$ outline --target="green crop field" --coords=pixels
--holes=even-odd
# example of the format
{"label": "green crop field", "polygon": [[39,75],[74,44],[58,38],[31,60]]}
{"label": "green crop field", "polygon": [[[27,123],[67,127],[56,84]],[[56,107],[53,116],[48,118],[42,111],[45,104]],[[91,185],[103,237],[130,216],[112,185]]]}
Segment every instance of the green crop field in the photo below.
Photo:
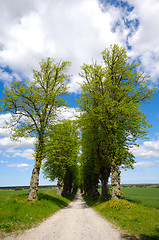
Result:
{"label": "green crop field", "polygon": [[123,198],[135,203],[139,203],[145,206],[148,206],[154,208],[159,209],[159,188],[149,187],[123,187],[122,190],[123,194]]}
{"label": "green crop field", "polygon": [[2,190],[0,192],[0,239],[4,238],[7,234],[15,232],[15,233],[19,230],[23,230],[34,226],[39,223],[44,219],[48,217],[55,212],[61,208],[65,207],[72,200],[74,196],[73,195],[68,198],[65,198],[56,194],[57,190],[55,189],[40,189],[38,193],[38,200],[34,203],[27,201],[27,198],[29,190],[17,190],[19,191],[9,190],[8,191]]}
{"label": "green crop field", "polygon": [[93,200],[85,196],[83,196],[87,203],[89,205],[94,208],[97,212],[114,224],[120,227],[124,231],[123,236],[124,239],[136,239],[136,236],[143,240],[159,240],[159,188],[145,187],[123,187],[122,189],[123,193],[122,200],[111,200],[107,201],[101,198],[97,199],[98,200]]}

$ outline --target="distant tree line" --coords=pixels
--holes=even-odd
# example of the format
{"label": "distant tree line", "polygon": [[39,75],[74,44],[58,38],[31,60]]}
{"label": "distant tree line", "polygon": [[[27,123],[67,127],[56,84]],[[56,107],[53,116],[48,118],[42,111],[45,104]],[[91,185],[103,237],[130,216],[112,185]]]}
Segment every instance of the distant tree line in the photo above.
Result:
{"label": "distant tree line", "polygon": [[105,49],[102,53],[102,61],[100,64],[94,61],[89,65],[84,63],[80,75],[83,79],[81,86],[81,93],[78,101],[81,112],[80,117],[75,120],[65,120],[61,121],[57,118],[57,114],[59,107],[68,105],[64,99],[65,94],[69,94],[68,89],[68,80],[69,76],[67,72],[71,62],[62,61],[57,64],[54,59],[48,58],[40,63],[40,71],[33,70],[33,78],[29,80],[25,79],[21,82],[16,80],[9,85],[4,92],[5,96],[3,100],[3,111],[10,112],[12,116],[8,126],[15,140],[22,136],[29,137],[36,137],[35,148],[35,165],[33,169],[30,184],[30,188],[28,200],[34,202],[37,198],[37,193],[39,181],[39,174],[42,166],[45,176],[53,180],[58,178],[58,193],[61,194],[61,187],[63,187],[62,195],[65,196],[76,190],[79,186],[87,196],[96,197],[99,195],[98,188],[99,181],[101,181],[102,189],[102,196],[108,198],[110,195],[108,185],[108,180],[111,175],[111,196],[119,200],[121,195],[120,182],[120,168],[132,168],[135,161],[133,155],[130,150],[140,136],[141,139],[146,136],[146,129],[151,126],[147,122],[145,113],[142,112],[140,107],[142,103],[146,103],[153,95],[155,89],[149,89],[147,85],[147,77],[138,68],[140,64],[137,62],[131,62],[124,49],[115,44]]}

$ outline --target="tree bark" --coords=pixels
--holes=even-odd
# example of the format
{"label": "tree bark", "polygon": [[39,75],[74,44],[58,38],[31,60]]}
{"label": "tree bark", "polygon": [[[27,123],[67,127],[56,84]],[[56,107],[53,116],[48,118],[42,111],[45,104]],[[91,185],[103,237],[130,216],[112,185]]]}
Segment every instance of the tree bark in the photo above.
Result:
{"label": "tree bark", "polygon": [[112,164],[111,171],[112,174],[111,179],[111,186],[112,198],[115,199],[120,199],[122,192],[121,193],[120,182],[120,175],[121,171],[119,170],[119,166],[118,166],[114,164],[113,166]]}
{"label": "tree bark", "polygon": [[36,163],[33,169],[30,183],[30,187],[28,201],[36,201],[37,199],[37,194],[39,182],[39,176],[40,170],[36,165]]}
{"label": "tree bark", "polygon": [[102,187],[102,191],[101,195],[104,197],[109,198],[110,195],[108,183],[108,179],[110,175],[110,170],[106,168],[102,170],[101,173],[101,179]]}
{"label": "tree bark", "polygon": [[72,184],[72,175],[70,170],[68,169],[67,169],[65,178],[64,179],[64,183],[63,190],[61,195],[64,197],[66,197],[66,196],[71,194]]}
{"label": "tree bark", "polygon": [[62,182],[62,178],[60,177],[58,178],[57,187],[58,187],[57,191],[57,195],[61,195]]}
{"label": "tree bark", "polygon": [[86,186],[85,190],[85,194],[90,197],[94,199],[95,199],[99,196],[98,187],[98,179],[92,179]]}
{"label": "tree bark", "polygon": [[43,139],[43,133],[41,133],[41,135],[39,137],[36,150],[36,155],[35,159],[36,161],[35,165],[33,169],[30,183],[30,187],[28,201],[33,201],[37,200],[37,194],[39,182],[39,177],[41,164],[43,157],[44,144]]}

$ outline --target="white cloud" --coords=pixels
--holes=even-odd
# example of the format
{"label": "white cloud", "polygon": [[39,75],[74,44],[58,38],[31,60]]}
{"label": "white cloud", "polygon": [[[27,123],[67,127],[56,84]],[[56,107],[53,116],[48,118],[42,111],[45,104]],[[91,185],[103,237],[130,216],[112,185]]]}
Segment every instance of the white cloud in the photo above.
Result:
{"label": "white cloud", "polygon": [[134,167],[137,168],[135,167],[139,168],[143,168],[152,166],[155,167],[159,166],[159,161],[157,160],[155,161],[142,161],[134,163]]}
{"label": "white cloud", "polygon": [[58,117],[60,120],[64,119],[68,119],[75,120],[77,116],[81,115],[80,114],[80,110],[78,108],[64,107],[60,107],[58,110]]}
{"label": "white cloud", "polygon": [[[4,25],[0,25],[1,30],[0,43],[0,64],[3,66],[9,66],[12,70],[14,74],[20,73],[23,76],[30,76],[32,68],[37,68],[39,61],[47,56],[53,57],[57,59],[66,59],[72,61],[71,73],[73,73],[75,77],[71,79],[71,90],[76,91],[80,87],[76,85],[76,80],[79,80],[78,73],[83,62],[90,61],[94,58],[99,60],[100,53],[105,47],[113,43],[121,41],[117,33],[112,32],[112,28],[115,21],[120,15],[119,9],[112,7],[103,12],[97,0],[84,0],[78,1],[70,0],[66,1],[62,0],[48,1],[36,0],[28,1],[24,0],[22,5],[19,0],[14,0],[14,6],[8,1],[3,1],[1,0],[0,21]],[[11,75],[3,77],[8,81],[12,79]],[[1,71],[2,78],[4,73]]]}
{"label": "white cloud", "polygon": [[10,136],[10,131],[7,129],[0,128],[0,136]]}
{"label": "white cloud", "polygon": [[29,166],[28,164],[24,163],[18,164],[20,163],[14,163],[7,165],[7,167],[20,168],[25,168]]}
{"label": "white cloud", "polygon": [[11,117],[11,114],[9,113],[5,113],[7,114],[0,114],[0,136],[10,136],[10,131],[7,129],[2,128],[6,126],[6,121],[9,121]]}
{"label": "white cloud", "polygon": [[28,160],[34,160],[34,155],[33,157],[34,151],[33,149],[27,149],[25,150],[14,150],[14,152],[12,156],[12,157],[16,158],[17,157],[22,157],[27,159]]}
{"label": "white cloud", "polygon": [[8,161],[2,161],[4,160],[0,161],[0,163],[5,164],[3,163],[8,163]]}
{"label": "white cloud", "polygon": [[5,138],[1,138],[0,141],[0,148],[13,148],[26,147],[24,148],[32,147],[34,146],[35,138],[27,138],[27,139],[23,137],[18,139],[20,140],[19,141],[15,141],[17,142],[11,140],[10,137],[3,137]]}
{"label": "white cloud", "polygon": [[128,1],[124,0],[133,6],[135,6],[134,7],[133,11],[129,14],[127,19],[130,21],[137,20],[138,20],[139,24],[138,28],[133,33],[129,38],[129,43],[132,47],[131,55],[134,57],[140,57],[144,71],[148,74],[151,74],[151,81],[156,82],[158,78],[159,74],[159,70],[158,66],[159,62],[159,43],[158,45],[159,37],[158,25],[159,19],[159,1],[157,0],[132,0]]}
{"label": "white cloud", "polygon": [[4,157],[8,158],[12,157],[10,155],[5,152],[3,154]]}
{"label": "white cloud", "polygon": [[0,69],[0,80],[4,82],[6,83],[4,84],[12,82],[15,78],[16,79],[18,80],[19,76],[18,78],[18,75],[13,73],[14,74],[9,73],[2,69]]}
{"label": "white cloud", "polygon": [[147,141],[143,142],[143,144],[138,147],[136,146],[133,147],[131,151],[132,151],[132,153],[136,156],[134,157],[148,158],[146,159],[153,157],[159,157],[159,140],[155,141]]}
{"label": "white cloud", "polygon": [[11,148],[4,150],[5,151],[1,154],[5,157],[10,158],[15,158],[19,157],[26,158],[28,160],[33,160],[35,159],[33,155],[34,154],[34,150],[32,149],[22,149],[18,150],[13,148]]}
{"label": "white cloud", "polygon": [[136,162],[134,165],[134,167],[148,167],[154,165],[154,162],[150,161],[144,161],[140,162]]}
{"label": "white cloud", "polygon": [[[159,4],[158,0],[122,0],[134,7],[133,11],[129,11],[121,7],[115,7],[107,3],[105,7],[97,0],[83,0],[79,1],[69,0],[56,0],[52,1],[46,0],[23,0],[23,4],[20,0],[14,0],[14,4],[7,0],[0,0],[1,7],[0,12],[0,27],[1,31],[0,40],[0,64],[3,68],[7,66],[13,71],[9,74],[0,69],[0,78],[9,83],[14,77],[18,78],[22,76],[31,77],[32,69],[37,67],[42,58],[49,56],[58,59],[66,59],[72,61],[72,66],[70,71],[73,75],[70,85],[72,91],[77,92],[80,86],[75,83],[82,81],[78,75],[80,71],[80,66],[85,62],[90,62],[92,58],[100,60],[100,52],[111,44],[116,43],[126,47],[127,39],[132,48],[129,52],[130,56],[136,57],[140,57],[145,72],[152,75],[152,81],[156,82],[159,75],[159,47],[158,43],[159,35],[158,29],[159,15]],[[138,20],[139,25],[136,24]]]}

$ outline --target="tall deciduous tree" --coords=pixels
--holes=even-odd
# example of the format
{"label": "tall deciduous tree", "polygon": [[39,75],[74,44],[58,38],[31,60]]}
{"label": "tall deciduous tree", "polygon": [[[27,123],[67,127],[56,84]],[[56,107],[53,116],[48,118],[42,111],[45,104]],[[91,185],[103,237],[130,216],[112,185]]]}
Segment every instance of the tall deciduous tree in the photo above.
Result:
{"label": "tall deciduous tree", "polygon": [[100,163],[100,174],[102,183],[105,185],[105,190],[102,186],[102,193],[108,194],[106,186],[109,174],[112,173],[112,194],[113,198],[120,198],[121,193],[120,188],[120,175],[119,166],[131,167],[134,162],[134,157],[130,151],[130,145],[134,145],[138,137],[144,137],[146,133],[145,129],[149,126],[146,120],[146,116],[140,109],[141,104],[145,102],[152,97],[154,91],[149,89],[146,84],[147,77],[142,73],[138,71],[139,62],[130,63],[130,60],[127,55],[126,51],[115,44],[108,49],[105,49],[102,53],[103,60],[101,65],[95,62],[90,65],[84,64],[82,67],[82,72],[80,75],[84,78],[84,82],[81,87],[82,91],[80,101],[79,101],[81,109],[88,113],[97,125],[99,146],[98,151],[99,155],[98,159]]}
{"label": "tall deciduous tree", "polygon": [[80,159],[81,167],[80,165],[81,177],[81,186],[84,190],[85,195],[95,198],[99,196],[98,189],[99,170],[98,157],[98,135],[97,126],[96,122],[91,119],[89,115],[86,112],[81,115],[79,123],[80,123],[81,133],[81,152]]}
{"label": "tall deciduous tree", "polygon": [[[79,148],[79,135],[75,121],[67,120],[63,120],[63,121],[51,127],[51,131],[45,141],[45,162],[43,166],[43,169],[46,177],[51,179],[52,181],[56,178],[61,179],[62,180],[64,184],[63,191],[62,195],[64,196],[71,193],[71,191],[72,187],[76,187],[76,181],[78,176],[77,171],[77,163]],[[74,186],[71,185],[74,184]]]}
{"label": "tall deciduous tree", "polygon": [[111,104],[107,108],[109,117],[112,121],[109,130],[111,138],[111,171],[112,175],[111,179],[112,189],[112,197],[117,199],[121,197],[120,184],[120,173],[119,166],[125,165],[125,167],[132,166],[134,161],[134,157],[130,151],[130,146],[136,143],[137,138],[141,137],[142,138],[146,135],[147,131],[146,132],[147,127],[151,127],[146,119],[146,115],[142,112],[140,107],[142,103],[148,102],[147,100],[151,99],[155,89],[150,90],[147,85],[148,77],[142,72],[140,72],[138,68],[140,64],[137,62],[130,62],[130,59],[127,55],[125,49],[121,48],[116,44],[106,49],[102,52],[103,64],[105,72],[107,92],[108,97],[111,101]]}
{"label": "tall deciduous tree", "polygon": [[67,73],[70,62],[63,61],[56,63],[54,59],[48,58],[40,63],[40,69],[37,71],[33,69],[33,78],[30,80],[24,80],[23,82],[15,81],[8,86],[4,93],[5,94],[3,108],[4,106],[4,110],[10,112],[12,116],[9,126],[12,131],[12,135],[14,138],[31,136],[36,137],[35,150],[35,165],[33,169],[30,184],[30,188],[28,200],[31,201],[35,201],[37,198],[37,193],[39,181],[39,176],[41,164],[43,159],[44,149],[44,140],[47,135],[48,131],[48,126],[54,122],[56,115],[57,108],[65,104],[65,102],[62,97],[66,94],[68,89],[67,84],[68,77],[69,77]]}

